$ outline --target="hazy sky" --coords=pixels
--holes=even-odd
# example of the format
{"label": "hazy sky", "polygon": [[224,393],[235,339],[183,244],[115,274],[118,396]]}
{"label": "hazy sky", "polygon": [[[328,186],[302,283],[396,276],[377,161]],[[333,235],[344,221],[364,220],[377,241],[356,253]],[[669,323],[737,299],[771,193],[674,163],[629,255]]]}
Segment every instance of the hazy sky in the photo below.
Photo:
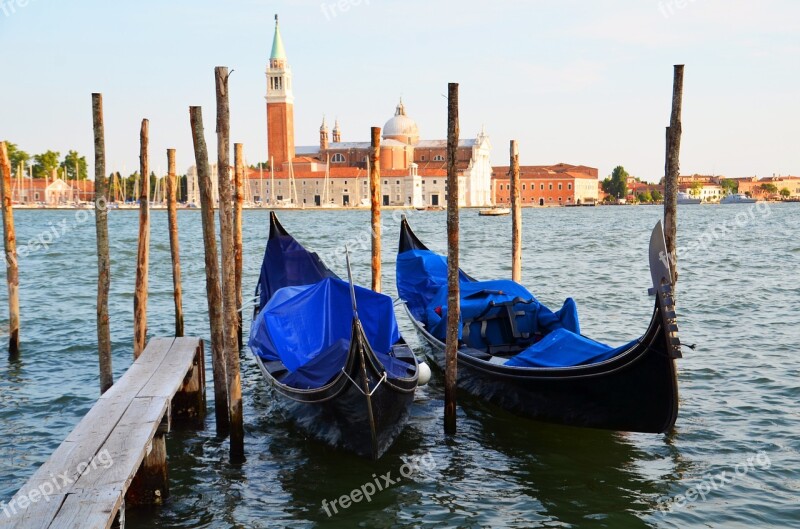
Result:
{"label": "hazy sky", "polygon": [[686,63],[681,173],[719,173],[729,176],[800,174],[800,3],[795,0],[632,0],[622,1],[518,0],[482,1],[388,0],[110,1],[0,0],[0,45],[3,51],[0,84],[0,135],[30,152],[77,149],[92,162],[91,92],[104,93],[108,170],[137,170],[140,119],[150,118],[152,169],[166,171],[166,147],[176,147],[182,172],[194,162],[187,107],[202,104],[210,152],[215,153],[214,65],[231,67],[232,141],[243,142],[249,164],[266,159],[265,68],[273,38],[273,15],[277,13],[294,78],[297,145],[316,145],[322,115],[340,119],[344,141],[368,141],[370,126],[383,126],[402,94],[409,115],[417,120],[423,139],[446,138],[446,83],[460,82],[462,137],[475,136],[484,123],[493,143],[493,163],[507,164],[509,139],[519,139],[523,164],[578,163],[598,167],[603,177],[618,163],[639,177],[655,181],[664,173],[664,129],[669,120],[673,64]]}

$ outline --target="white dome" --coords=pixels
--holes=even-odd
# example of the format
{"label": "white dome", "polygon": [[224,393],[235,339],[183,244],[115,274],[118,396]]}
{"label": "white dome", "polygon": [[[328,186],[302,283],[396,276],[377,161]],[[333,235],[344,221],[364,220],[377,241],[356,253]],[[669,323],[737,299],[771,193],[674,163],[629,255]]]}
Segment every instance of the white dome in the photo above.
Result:
{"label": "white dome", "polygon": [[415,121],[406,115],[404,106],[401,100],[396,109],[395,115],[384,125],[383,134],[383,139],[394,139],[403,143],[416,143],[419,139],[419,132],[418,127]]}

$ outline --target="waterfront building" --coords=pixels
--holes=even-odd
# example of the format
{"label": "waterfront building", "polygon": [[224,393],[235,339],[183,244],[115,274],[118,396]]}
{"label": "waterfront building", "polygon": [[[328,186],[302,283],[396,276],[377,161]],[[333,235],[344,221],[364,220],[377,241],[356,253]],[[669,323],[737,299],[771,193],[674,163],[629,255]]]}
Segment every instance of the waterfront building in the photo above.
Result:
{"label": "waterfront building", "polygon": [[[293,78],[277,20],[272,49],[267,68],[267,149],[272,171],[250,170],[247,176],[249,187],[248,192],[255,202],[301,207],[335,207],[365,205],[369,202],[368,168],[371,146],[369,141],[344,141],[343,129],[337,118],[331,133],[324,117],[319,132],[319,144],[311,146],[295,146]],[[445,206],[447,200],[446,177],[446,155],[447,141],[422,139],[417,123],[408,115],[404,102],[400,100],[392,116],[383,126],[380,153],[382,204],[389,206]],[[460,206],[486,206],[492,202],[491,165],[490,158],[492,146],[488,135],[483,128],[474,138],[462,139],[458,143],[457,164]]]}
{"label": "waterfront building", "polygon": [[[556,206],[579,205],[597,202],[599,189],[598,180],[598,169],[581,165],[572,165],[564,163],[547,166],[520,166],[520,197],[522,206]],[[509,166],[495,166],[492,174],[493,203],[500,205],[510,204],[510,193]]]}

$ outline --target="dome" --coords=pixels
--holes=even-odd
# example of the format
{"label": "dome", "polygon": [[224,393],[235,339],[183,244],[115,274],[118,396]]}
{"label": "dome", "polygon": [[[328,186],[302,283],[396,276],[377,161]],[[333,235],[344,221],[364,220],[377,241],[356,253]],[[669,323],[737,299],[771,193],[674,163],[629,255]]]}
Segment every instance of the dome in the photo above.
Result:
{"label": "dome", "polygon": [[419,142],[419,134],[418,127],[415,121],[407,116],[405,110],[402,99],[396,108],[395,115],[384,125],[383,134],[383,139],[393,139],[406,144],[413,144]]}

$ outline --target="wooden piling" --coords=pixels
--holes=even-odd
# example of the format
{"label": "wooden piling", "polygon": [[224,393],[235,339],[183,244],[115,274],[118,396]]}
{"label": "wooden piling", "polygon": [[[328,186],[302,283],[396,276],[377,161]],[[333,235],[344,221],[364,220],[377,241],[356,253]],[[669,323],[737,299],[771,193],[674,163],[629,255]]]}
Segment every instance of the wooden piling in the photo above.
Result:
{"label": "wooden piling", "polygon": [[665,171],[664,215],[665,235],[666,247],[669,257],[673,286],[676,282],[678,277],[677,266],[677,207],[680,147],[682,130],[681,119],[683,88],[684,65],[674,65],[674,72],[672,106],[670,125],[667,130],[667,151]]}
{"label": "wooden piling", "polygon": [[4,246],[7,276],[9,307],[9,355],[12,359],[19,355],[19,329],[20,325],[19,304],[19,274],[13,213],[12,196],[11,171],[10,161],[6,142],[0,142],[0,168],[2,172],[0,180],[0,199],[2,203],[4,238]]}
{"label": "wooden piling", "polygon": [[228,388],[230,427],[230,457],[233,462],[240,462],[244,460],[244,438],[240,371],[239,364],[238,319],[238,307],[236,303],[235,257],[233,227],[232,190],[229,171],[230,159],[230,146],[229,142],[230,128],[229,96],[228,85],[229,74],[227,67],[215,67],[217,114],[217,124],[219,211],[222,266],[223,322]]}
{"label": "wooden piling", "polygon": [[222,310],[222,299],[217,252],[212,185],[206,141],[205,140],[201,107],[193,107],[189,109],[200,195],[206,278],[206,287],[210,325],[215,401],[215,416],[218,436],[223,437],[229,433],[228,398]]}
{"label": "wooden piling", "polygon": [[168,167],[168,173],[166,185],[167,191],[168,224],[172,265],[173,279],[173,291],[175,310],[175,337],[184,337],[184,319],[182,305],[182,288],[180,258],[178,231],[176,185],[177,176],[175,155],[176,153],[175,149],[167,149]]}
{"label": "wooden piling", "polygon": [[377,292],[381,292],[381,198],[380,171],[380,137],[381,129],[378,127],[371,127],[371,133],[370,170],[369,174],[371,203],[371,245],[372,251],[371,255],[372,287],[373,291]]}
{"label": "wooden piling", "polygon": [[236,305],[239,310],[238,314],[237,331],[239,349],[243,348],[243,312],[242,279],[243,257],[242,216],[243,211],[244,195],[244,173],[245,171],[243,153],[243,144],[239,143],[234,143],[234,162],[235,166],[234,173],[234,209],[233,226],[234,244],[235,278]]}
{"label": "wooden piling", "polygon": [[150,224],[149,215],[149,160],[148,156],[149,134],[149,122],[146,118],[142,120],[140,135],[140,173],[141,181],[139,202],[140,202],[139,230],[135,289],[134,296],[134,358],[137,359],[146,346],[147,322],[147,308],[149,261]]}
{"label": "wooden piling", "polygon": [[445,379],[445,431],[449,434],[456,433],[456,396],[458,336],[460,313],[459,254],[459,193],[457,167],[457,152],[459,133],[458,100],[458,83],[448,83],[448,127],[447,150],[447,228],[448,250],[448,296]]}
{"label": "wooden piling", "polygon": [[100,383],[101,394],[108,390],[113,384],[113,378],[108,301],[110,286],[110,257],[108,231],[108,212],[109,194],[106,176],[103,105],[102,94],[98,93],[92,93],[92,101],[95,161],[95,209],[96,241],[98,260],[98,288],[96,314]]}
{"label": "wooden piling", "polygon": [[518,144],[516,140],[511,140],[510,145],[510,191],[512,214],[512,280],[519,283],[521,279],[522,253],[521,250],[521,225],[522,221],[520,195],[520,174]]}

